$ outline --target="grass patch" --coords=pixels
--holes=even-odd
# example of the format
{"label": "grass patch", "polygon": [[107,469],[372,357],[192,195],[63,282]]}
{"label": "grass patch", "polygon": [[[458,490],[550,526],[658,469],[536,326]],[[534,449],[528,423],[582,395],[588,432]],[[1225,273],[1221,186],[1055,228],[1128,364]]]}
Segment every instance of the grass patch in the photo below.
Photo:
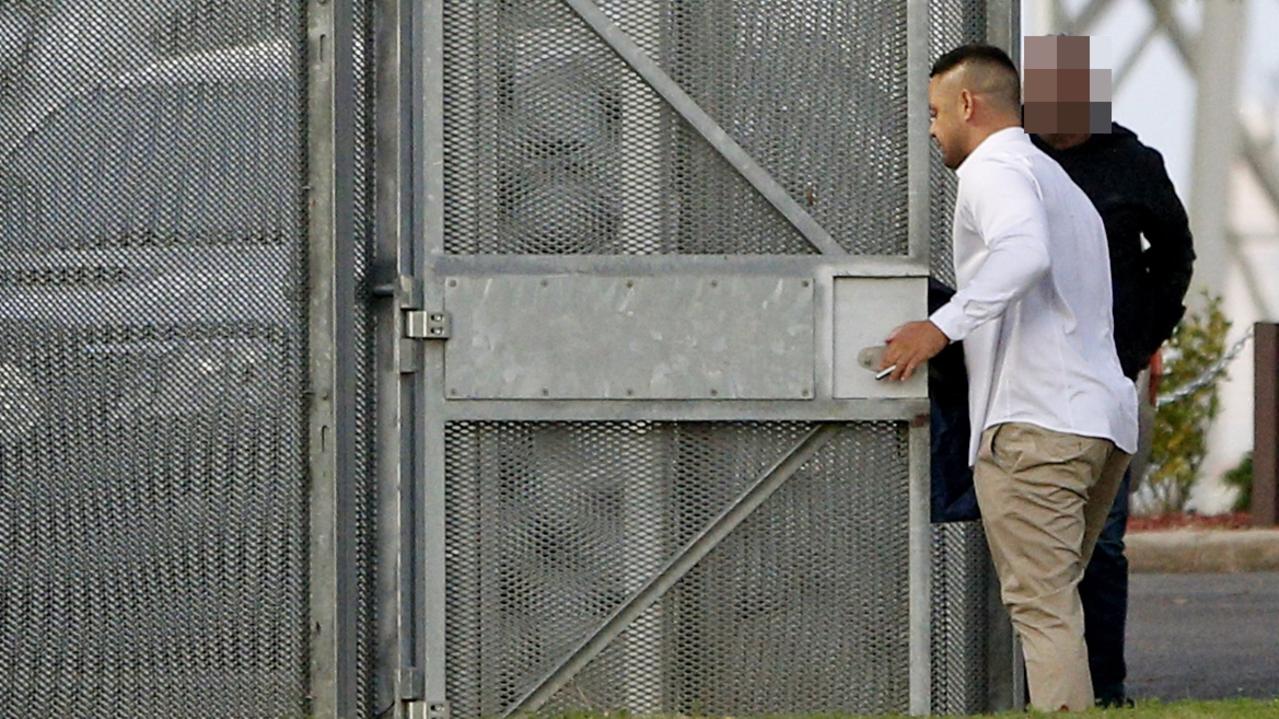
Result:
{"label": "grass patch", "polygon": [[[1006,719],[1013,717],[1110,717],[1120,719],[1279,719],[1279,698],[1270,700],[1238,699],[1211,701],[1191,700],[1165,703],[1157,700],[1141,701],[1133,709],[1097,709],[1071,714],[1043,714],[1036,712],[1010,712],[979,716]],[[810,714],[806,715],[777,715],[758,719],[909,719],[903,715],[869,717],[834,714]],[[624,712],[605,712],[601,713],[575,713],[556,715],[555,719],[639,719],[639,715],[630,715]],[[747,719],[744,717],[651,717],[647,719]]]}

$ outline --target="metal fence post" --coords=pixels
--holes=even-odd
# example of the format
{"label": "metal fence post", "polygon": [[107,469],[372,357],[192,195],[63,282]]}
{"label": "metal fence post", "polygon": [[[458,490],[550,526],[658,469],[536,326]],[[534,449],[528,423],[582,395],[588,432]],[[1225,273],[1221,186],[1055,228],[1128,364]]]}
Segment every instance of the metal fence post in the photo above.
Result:
{"label": "metal fence post", "polygon": [[355,300],[353,201],[354,128],[353,123],[354,62],[352,0],[311,0],[308,5],[309,244],[308,248],[309,294],[309,436],[310,502],[311,506],[310,631],[312,717],[320,718],[354,716],[356,696],[356,634],[354,485],[355,353],[353,308]]}
{"label": "metal fence post", "polygon": [[1275,526],[1279,521],[1279,438],[1279,323],[1257,323],[1255,327],[1255,399],[1253,481],[1251,512],[1253,524],[1257,526]]}

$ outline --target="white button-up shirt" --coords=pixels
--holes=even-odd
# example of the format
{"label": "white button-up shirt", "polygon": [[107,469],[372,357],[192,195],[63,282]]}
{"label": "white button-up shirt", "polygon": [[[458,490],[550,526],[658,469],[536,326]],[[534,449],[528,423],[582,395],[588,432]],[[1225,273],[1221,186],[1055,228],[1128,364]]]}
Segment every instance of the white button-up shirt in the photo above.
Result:
{"label": "white button-up shirt", "polygon": [[1125,452],[1134,453],[1137,442],[1137,400],[1135,387],[1122,373],[1113,338],[1112,294],[1108,247],[1103,223],[1090,200],[1055,161],[1034,146],[1021,126],[991,133],[961,164],[953,227],[953,249],[958,292],[929,319],[953,341],[963,340],[969,383],[969,408],[972,432],[968,463],[975,463],[982,430],[1003,422],[1021,422],[1076,435],[1109,439]]}

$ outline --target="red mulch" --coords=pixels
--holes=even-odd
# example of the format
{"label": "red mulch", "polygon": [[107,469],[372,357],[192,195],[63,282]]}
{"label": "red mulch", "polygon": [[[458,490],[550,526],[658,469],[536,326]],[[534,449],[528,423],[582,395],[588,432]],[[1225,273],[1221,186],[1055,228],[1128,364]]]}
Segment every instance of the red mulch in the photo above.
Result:
{"label": "red mulch", "polygon": [[1203,515],[1184,513],[1174,513],[1147,517],[1130,516],[1127,527],[1127,531],[1152,531],[1187,528],[1204,529],[1243,529],[1252,527],[1250,514],[1246,512],[1237,512],[1217,515]]}

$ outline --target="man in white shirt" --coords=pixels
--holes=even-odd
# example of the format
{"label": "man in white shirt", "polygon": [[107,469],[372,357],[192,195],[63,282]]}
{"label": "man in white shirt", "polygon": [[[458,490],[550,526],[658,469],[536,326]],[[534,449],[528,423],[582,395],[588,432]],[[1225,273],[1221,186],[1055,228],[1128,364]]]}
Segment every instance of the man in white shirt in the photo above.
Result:
{"label": "man in white shirt", "polygon": [[1103,224],[1092,203],[1055,161],[1034,146],[1021,126],[1019,73],[1005,53],[991,46],[967,45],[941,56],[932,68],[929,92],[932,137],[938,142],[946,165],[958,172],[959,186],[952,229],[958,293],[926,321],[904,324],[888,337],[882,368],[896,367],[889,379],[905,379],[949,343],[963,340],[969,381],[969,410],[973,431],[969,451],[977,495],[1004,602],[1023,642],[1032,706],[1043,711],[1085,710],[1094,704],[1077,587],[1137,441],[1137,401],[1135,388],[1122,372],[1114,342],[1109,254]]}

